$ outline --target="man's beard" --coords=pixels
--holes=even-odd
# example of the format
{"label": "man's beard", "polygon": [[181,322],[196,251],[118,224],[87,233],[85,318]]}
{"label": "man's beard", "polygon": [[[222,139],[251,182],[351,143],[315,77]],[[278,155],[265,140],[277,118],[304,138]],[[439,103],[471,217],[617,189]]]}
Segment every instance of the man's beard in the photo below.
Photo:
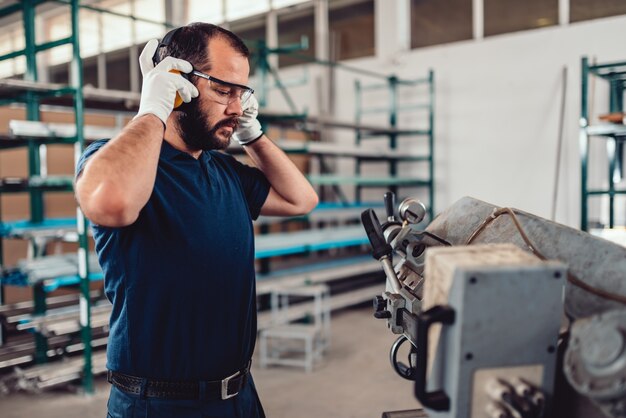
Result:
{"label": "man's beard", "polygon": [[228,118],[220,121],[211,127],[208,123],[205,115],[200,109],[200,99],[195,99],[188,103],[184,103],[177,110],[178,133],[190,150],[194,151],[201,150],[205,151],[212,150],[222,150],[227,148],[230,143],[231,134],[225,140],[218,137],[217,131],[226,126],[232,127],[234,133],[238,124],[237,118]]}

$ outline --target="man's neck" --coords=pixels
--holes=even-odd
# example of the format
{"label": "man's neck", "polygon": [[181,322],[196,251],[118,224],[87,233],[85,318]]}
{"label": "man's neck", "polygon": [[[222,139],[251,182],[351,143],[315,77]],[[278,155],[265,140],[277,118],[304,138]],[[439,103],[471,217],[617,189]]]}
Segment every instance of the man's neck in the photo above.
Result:
{"label": "man's neck", "polygon": [[191,151],[180,135],[178,128],[178,123],[174,115],[172,113],[167,120],[166,128],[164,134],[164,140],[168,142],[171,146],[178,150],[189,154],[196,159],[200,157],[202,150]]}

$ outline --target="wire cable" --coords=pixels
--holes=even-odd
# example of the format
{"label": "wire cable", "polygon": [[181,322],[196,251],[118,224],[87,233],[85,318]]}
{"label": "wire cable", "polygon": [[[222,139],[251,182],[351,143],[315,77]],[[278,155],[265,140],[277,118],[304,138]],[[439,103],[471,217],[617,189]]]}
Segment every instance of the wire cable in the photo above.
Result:
{"label": "wire cable", "polygon": [[[504,214],[509,214],[515,225],[519,233],[529,250],[540,259],[545,261],[547,259],[533,244],[525,232],[514,211],[510,208],[496,208],[489,217],[484,220],[475,231],[471,234],[465,245],[470,245],[495,219]],[[626,305],[626,296],[607,291],[590,285],[577,277],[568,271],[568,281],[572,284],[590,293],[600,297]]]}

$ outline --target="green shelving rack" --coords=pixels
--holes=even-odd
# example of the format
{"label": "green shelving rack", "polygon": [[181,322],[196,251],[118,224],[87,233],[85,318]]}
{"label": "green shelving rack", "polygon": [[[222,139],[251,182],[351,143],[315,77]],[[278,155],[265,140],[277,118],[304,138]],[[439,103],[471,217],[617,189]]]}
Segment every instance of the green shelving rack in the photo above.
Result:
{"label": "green shelving rack", "polygon": [[[66,96],[72,97],[76,128],[75,145],[75,158],[81,155],[85,144],[83,132],[84,126],[84,113],[82,61],[80,54],[78,17],[80,4],[78,0],[70,0],[63,2],[70,7],[71,23],[71,33],[68,37],[37,45],[35,38],[35,19],[36,7],[45,2],[41,0],[23,0],[17,4],[12,4],[0,10],[0,17],[22,12],[26,48],[0,56],[0,61],[17,57],[24,56],[26,61],[25,83],[7,84],[2,86],[1,98],[4,105],[14,102],[24,103],[26,107],[26,119],[37,122],[40,118],[40,103],[43,98]],[[30,221],[31,225],[43,224],[45,220],[44,192],[50,190],[64,190],[71,191],[71,176],[67,179],[50,179],[41,176],[42,164],[40,150],[42,144],[34,140],[28,142],[28,155],[29,181],[21,187],[3,182],[0,192],[20,192],[28,193],[30,198]],[[93,393],[92,355],[91,350],[91,317],[90,312],[87,222],[81,211],[77,208],[77,227],[79,238],[79,247],[78,252],[80,284],[80,313],[81,337],[84,348],[83,387],[86,393]],[[68,44],[72,46],[71,75],[70,85],[59,88],[51,88],[38,82],[37,65],[36,57],[38,53]],[[46,310],[46,294],[42,284],[37,284],[33,286],[34,310],[35,314],[44,314]],[[47,339],[40,333],[35,333],[36,351],[35,358],[37,363],[47,362]],[[1,247],[0,249],[0,264],[4,265]]]}
{"label": "green shelving rack", "polygon": [[[340,156],[331,152],[310,153],[320,160],[321,175],[308,176],[313,185],[319,186],[319,195],[323,202],[326,198],[325,187],[331,187],[334,193],[344,205],[357,204],[362,203],[362,188],[386,188],[397,194],[399,187],[416,187],[427,190],[428,198],[427,210],[431,221],[434,217],[434,143],[435,139],[434,126],[435,77],[433,70],[429,70],[426,77],[414,80],[402,79],[395,75],[387,75],[329,60],[314,59],[299,53],[308,44],[304,38],[300,44],[288,45],[276,48],[269,48],[263,40],[248,42],[254,51],[258,81],[257,93],[261,109],[259,117],[265,129],[268,125],[295,126],[310,134],[308,140],[314,140],[313,132],[320,129],[342,129],[355,131],[357,148],[368,137],[387,137],[390,151],[397,151],[399,139],[403,137],[419,137],[427,139],[427,150],[421,155],[407,154],[406,158],[390,158],[383,155],[362,157],[357,151],[352,156],[356,162],[355,176],[337,176],[332,174],[324,158]],[[297,109],[278,73],[268,62],[271,54],[286,54],[302,60],[303,64],[313,64],[343,71],[370,79],[382,79],[383,83],[363,85],[358,78],[355,82],[356,105],[355,110],[355,122],[344,122],[311,116]],[[266,111],[268,90],[272,87],[278,87],[292,113],[270,113]],[[427,166],[426,175],[422,178],[398,177],[398,163],[401,161],[424,162]],[[388,165],[388,177],[367,178],[362,176],[361,164],[366,161],[386,161]],[[369,90],[382,90],[387,92],[388,102],[385,106],[365,107],[362,102],[363,92]],[[399,128],[399,117],[403,112],[425,111],[425,115],[420,118],[426,127],[420,128]],[[400,103],[400,89],[405,88],[414,88],[418,86],[425,86],[425,92],[416,97],[421,103]],[[372,126],[363,123],[365,116],[372,113],[388,115],[384,126]],[[350,202],[341,188],[341,184],[355,187],[355,202]],[[274,86],[269,85],[269,74],[274,78]],[[284,149],[289,153],[298,153],[298,151]]]}
{"label": "green shelving rack", "polygon": [[[360,145],[366,137],[374,137],[387,136],[389,143],[389,147],[393,150],[397,149],[399,138],[404,136],[415,137],[424,137],[427,141],[427,151],[423,157],[414,159],[414,161],[424,161],[428,164],[427,177],[413,182],[405,182],[404,185],[424,187],[428,189],[428,203],[427,208],[431,221],[434,217],[434,118],[435,82],[434,73],[431,68],[425,78],[413,80],[403,80],[394,75],[387,77],[384,83],[364,85],[359,80],[355,80],[356,111],[355,118],[358,126],[366,114],[379,114],[387,115],[389,129],[376,132],[356,128],[356,144]],[[398,120],[402,112],[414,112],[419,110],[426,111],[426,128],[418,129],[400,129]],[[426,99],[419,103],[399,103],[400,89],[404,87],[413,87],[425,85],[427,90]],[[387,91],[388,101],[387,106],[365,107],[363,103],[363,92],[372,90]],[[398,175],[398,160],[388,160],[389,177],[393,178]],[[356,201],[361,201],[362,184],[356,187]],[[357,158],[356,175],[360,175],[362,159]],[[390,186],[390,190],[397,195],[399,186],[404,182],[399,182],[397,185]]]}
{"label": "green shelving rack", "polygon": [[[615,228],[615,198],[620,195],[626,196],[626,189],[619,189],[615,186],[623,179],[625,170],[624,161],[624,144],[626,140],[626,124],[591,124],[588,99],[589,95],[589,77],[597,77],[609,83],[609,113],[624,112],[624,91],[626,83],[626,61],[597,64],[590,64],[588,57],[583,57],[581,64],[581,110],[579,139],[581,172],[581,218],[580,227],[582,231],[587,231],[589,227],[589,198],[594,197],[607,196],[609,200],[609,228]],[[588,184],[589,180],[589,144],[592,137],[603,138],[607,144],[608,170],[608,187],[600,189],[590,189]]]}
{"label": "green shelving rack", "polygon": [[[0,149],[14,148],[20,146],[28,146],[29,179],[21,181],[12,180],[0,182],[0,193],[29,193],[31,207],[29,220],[1,224],[0,232],[4,232],[4,238],[23,238],[23,234],[15,233],[23,227],[27,230],[43,230],[59,223],[68,228],[75,228],[78,233],[79,312],[80,334],[84,360],[82,368],[82,386],[85,393],[93,394],[93,344],[101,346],[103,342],[92,340],[92,312],[91,301],[95,296],[89,292],[89,281],[102,280],[102,273],[94,270],[94,261],[89,259],[88,251],[89,241],[87,232],[88,222],[78,207],[75,221],[70,220],[46,219],[44,215],[43,196],[46,191],[73,191],[73,175],[63,178],[40,175],[42,164],[39,151],[41,146],[48,144],[73,144],[76,162],[85,148],[85,126],[84,121],[85,99],[93,101],[92,107],[97,108],[112,101],[128,103],[132,95],[118,92],[83,87],[82,62],[79,41],[79,9],[86,9],[94,12],[126,18],[136,22],[150,23],[161,26],[166,30],[174,27],[173,23],[157,21],[130,14],[121,13],[87,4],[81,4],[80,0],[26,0],[0,8],[0,18],[22,12],[25,36],[25,49],[0,56],[0,61],[21,56],[25,56],[27,69],[23,80],[12,79],[0,81],[0,106],[18,102],[26,105],[28,121],[39,121],[39,106],[43,99],[62,97],[72,98],[76,132],[74,136],[57,136],[51,133],[49,137],[37,137],[1,138]],[[70,36],[41,44],[35,44],[35,17],[36,7],[45,2],[53,3],[70,8],[71,26]],[[50,84],[38,82],[36,62],[37,53],[67,44],[72,45],[71,78],[69,85]],[[34,312],[43,315],[46,311],[46,294],[61,286],[76,286],[76,276],[64,276],[33,284]],[[47,338],[36,332],[36,359],[39,364],[47,361]],[[0,266],[5,267],[2,255],[2,242],[0,239]],[[3,300],[3,286],[0,286],[0,306]],[[133,102],[139,100],[133,96]]]}

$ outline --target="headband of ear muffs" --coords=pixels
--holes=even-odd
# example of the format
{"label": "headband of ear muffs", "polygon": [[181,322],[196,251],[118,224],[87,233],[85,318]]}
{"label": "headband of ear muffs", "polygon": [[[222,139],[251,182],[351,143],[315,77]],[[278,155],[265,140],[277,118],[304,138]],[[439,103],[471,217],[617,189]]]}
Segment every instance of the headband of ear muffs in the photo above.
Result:
{"label": "headband of ear muffs", "polygon": [[166,33],[166,34],[159,43],[156,49],[152,58],[153,63],[155,66],[162,61],[159,55],[161,48],[170,46],[174,38],[178,32],[183,27],[179,27],[173,29]]}
{"label": "headband of ear muffs", "polygon": [[[152,58],[153,64],[156,66],[162,60],[159,55],[161,48],[165,47],[169,47],[174,38],[177,33],[183,27],[179,27],[171,30],[167,33],[159,43],[156,49]],[[174,108],[178,108],[183,104],[183,100],[177,92],[175,101]],[[175,70],[169,70],[179,74],[186,79],[189,80],[189,74]]]}

